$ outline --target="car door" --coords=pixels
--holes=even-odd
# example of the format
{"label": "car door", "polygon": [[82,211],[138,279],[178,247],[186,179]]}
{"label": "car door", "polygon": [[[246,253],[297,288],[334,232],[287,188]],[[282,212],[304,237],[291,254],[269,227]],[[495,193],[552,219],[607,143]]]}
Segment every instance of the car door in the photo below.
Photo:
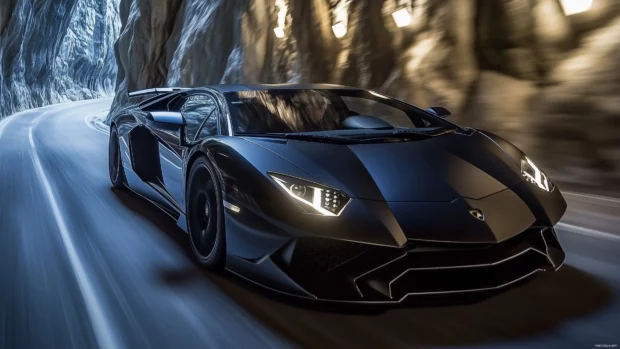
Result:
{"label": "car door", "polygon": [[150,113],[164,113],[170,111],[169,106],[181,96],[173,94],[154,99],[154,101],[142,106],[139,112],[144,119],[144,123],[138,124],[128,132],[128,145],[130,152],[132,170],[142,183],[132,183],[132,189],[148,199],[158,204],[169,213],[180,211],[178,207],[166,192],[162,170],[160,153],[163,145],[178,144],[178,136],[180,132],[181,125],[168,122],[162,122]]}
{"label": "car door", "polygon": [[[208,135],[217,135],[218,131],[217,118],[219,114],[216,99],[208,93],[200,93],[188,96],[178,103],[179,108],[174,108],[179,110],[185,119],[185,143],[190,144],[194,143]],[[177,138],[173,137],[166,139],[165,135],[161,135],[160,153],[162,173],[164,180],[164,188],[166,192],[183,213],[185,210],[185,177],[183,171],[183,162],[184,152],[187,148],[180,145]]]}

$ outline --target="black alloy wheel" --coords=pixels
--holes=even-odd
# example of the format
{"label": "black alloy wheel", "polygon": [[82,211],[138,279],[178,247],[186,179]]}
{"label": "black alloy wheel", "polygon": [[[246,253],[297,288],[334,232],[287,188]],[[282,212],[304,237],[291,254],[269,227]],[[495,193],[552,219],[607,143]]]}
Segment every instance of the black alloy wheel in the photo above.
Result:
{"label": "black alloy wheel", "polygon": [[125,174],[122,162],[121,154],[118,136],[118,131],[115,125],[110,129],[109,148],[109,172],[110,180],[114,189],[124,189],[126,188],[125,184],[126,180]]}
{"label": "black alloy wheel", "polygon": [[223,207],[220,186],[212,166],[205,157],[200,157],[194,163],[190,171],[187,183],[187,216],[190,244],[195,258],[204,267],[215,270],[223,268],[225,261],[225,237],[223,225]]}

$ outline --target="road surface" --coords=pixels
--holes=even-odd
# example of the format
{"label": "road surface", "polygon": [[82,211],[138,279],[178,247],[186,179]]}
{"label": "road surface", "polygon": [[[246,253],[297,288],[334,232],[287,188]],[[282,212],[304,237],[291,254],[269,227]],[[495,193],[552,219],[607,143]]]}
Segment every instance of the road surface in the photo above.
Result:
{"label": "road surface", "polygon": [[591,348],[599,344],[620,345],[620,200],[579,193],[567,193],[569,211],[557,229],[567,252],[567,263],[557,274],[540,274],[530,282],[480,302],[362,309],[322,306],[288,300],[261,290],[230,275],[216,275],[202,270],[194,264],[188,254],[186,237],[165,215],[137,196],[111,190],[107,170],[107,135],[95,121],[110,107],[110,98],[57,105],[28,111],[1,120],[0,128],[0,348],[381,348],[464,347],[513,348],[525,346],[543,348]]}

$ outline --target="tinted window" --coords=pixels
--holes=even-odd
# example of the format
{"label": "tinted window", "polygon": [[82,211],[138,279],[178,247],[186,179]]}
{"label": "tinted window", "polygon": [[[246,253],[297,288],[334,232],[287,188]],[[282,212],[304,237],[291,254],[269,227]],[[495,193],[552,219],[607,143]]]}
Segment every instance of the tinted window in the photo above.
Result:
{"label": "tinted window", "polygon": [[141,105],[143,110],[146,111],[168,111],[169,109],[169,103],[174,100],[177,96],[176,93],[175,95],[164,97],[158,97],[159,99],[156,98],[152,100],[147,101],[142,104]]}
{"label": "tinted window", "polygon": [[230,109],[234,133],[287,133],[343,130],[342,123],[346,118],[356,115],[367,115],[379,118],[389,123],[394,127],[411,128],[436,127],[455,128],[452,124],[400,101],[388,98],[364,90],[314,90],[304,89],[294,90],[257,90],[233,92],[226,94]]}
{"label": "tinted window", "polygon": [[209,126],[205,128],[205,132],[213,132],[212,124],[209,124],[207,118],[214,120],[215,126],[215,133],[217,133],[217,105],[215,101],[211,96],[205,95],[191,95],[187,100],[181,109],[181,111],[186,120],[186,138],[191,141],[195,139],[201,127],[204,121]]}
{"label": "tinted window", "polygon": [[220,131],[222,135],[229,135],[229,129],[228,120],[225,114],[226,113],[218,113],[219,115],[219,123]]}
{"label": "tinted window", "polygon": [[342,116],[332,104],[329,98],[320,91],[312,91],[284,91],[279,93],[275,91],[241,91],[235,94],[236,100],[232,105],[233,115],[233,125],[235,132],[255,133],[280,132],[294,132],[315,131],[337,128],[340,124]]}
{"label": "tinted window", "polygon": [[207,118],[203,122],[198,132],[198,137],[197,135],[196,140],[207,138],[207,137],[217,135],[217,131],[218,127],[217,120],[219,114],[216,107],[214,108]]}
{"label": "tinted window", "polygon": [[141,106],[146,105],[162,98],[162,96],[160,96],[153,94],[146,94],[148,95],[130,96],[129,98],[130,102]]}
{"label": "tinted window", "polygon": [[[398,108],[393,107],[383,103],[378,103],[373,100],[362,98],[346,96],[343,96],[342,99],[349,110],[354,114],[373,116],[381,119],[396,127],[412,128],[416,127],[408,116],[406,112]],[[426,124],[420,124],[420,126],[426,126]]]}

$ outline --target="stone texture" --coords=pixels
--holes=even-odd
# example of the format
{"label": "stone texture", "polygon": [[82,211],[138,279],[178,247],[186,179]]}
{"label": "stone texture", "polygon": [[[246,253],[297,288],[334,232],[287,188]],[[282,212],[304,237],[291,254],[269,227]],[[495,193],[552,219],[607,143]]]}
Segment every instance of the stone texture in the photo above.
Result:
{"label": "stone texture", "polygon": [[2,0],[0,4],[0,117],[26,109],[66,101],[103,96],[113,93],[115,88],[116,65],[112,47],[120,29],[117,0]]}

